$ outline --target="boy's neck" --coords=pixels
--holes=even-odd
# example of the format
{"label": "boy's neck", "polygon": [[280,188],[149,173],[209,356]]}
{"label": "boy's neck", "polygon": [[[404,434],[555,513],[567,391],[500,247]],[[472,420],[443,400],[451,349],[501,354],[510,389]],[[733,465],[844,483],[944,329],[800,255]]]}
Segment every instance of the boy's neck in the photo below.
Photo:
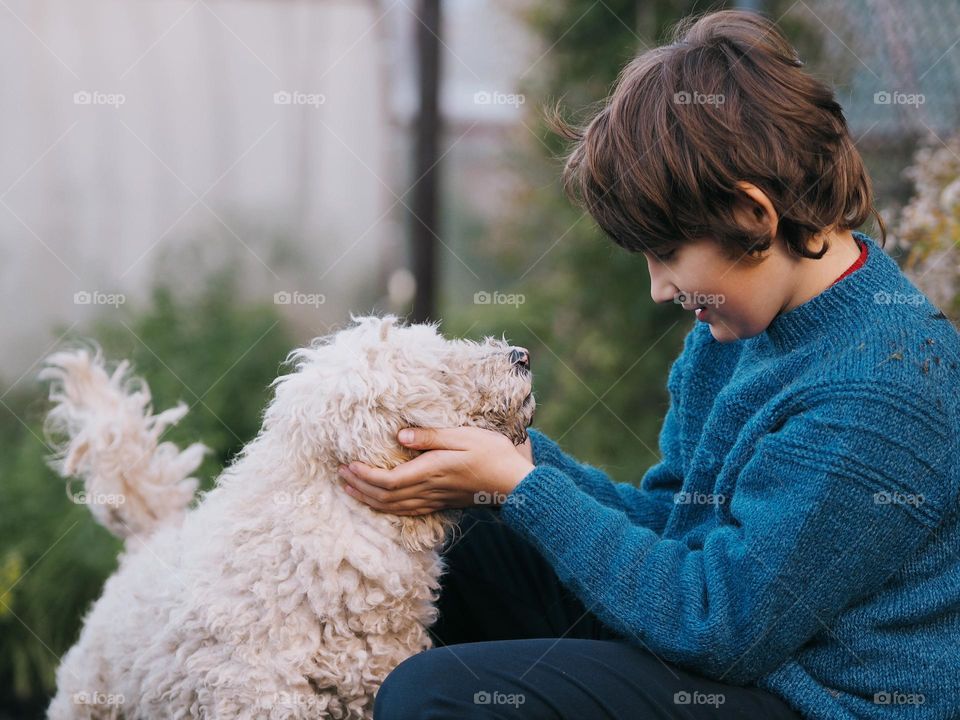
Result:
{"label": "boy's neck", "polygon": [[825,232],[810,239],[810,248],[816,252],[820,249],[824,240],[829,243],[829,249],[820,259],[798,258],[792,274],[797,280],[779,314],[785,313],[815,297],[828,288],[860,256],[860,249],[850,230],[831,232]]}

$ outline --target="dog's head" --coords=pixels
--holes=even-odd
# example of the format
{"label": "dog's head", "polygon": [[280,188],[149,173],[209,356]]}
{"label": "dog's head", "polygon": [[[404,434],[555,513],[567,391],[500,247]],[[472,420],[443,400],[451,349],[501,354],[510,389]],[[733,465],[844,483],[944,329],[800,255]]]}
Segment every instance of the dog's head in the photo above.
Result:
{"label": "dog's head", "polygon": [[321,469],[358,460],[376,467],[390,468],[418,454],[401,446],[395,436],[402,427],[445,427],[474,426],[502,433],[518,445],[524,441],[535,410],[529,356],[525,349],[510,346],[506,341],[488,337],[481,341],[444,339],[434,324],[403,325],[395,316],[352,317],[352,326],[315,340],[307,347],[294,351],[287,360],[294,363],[297,371],[277,378],[275,397],[265,413],[264,432],[277,432],[305,468]]}

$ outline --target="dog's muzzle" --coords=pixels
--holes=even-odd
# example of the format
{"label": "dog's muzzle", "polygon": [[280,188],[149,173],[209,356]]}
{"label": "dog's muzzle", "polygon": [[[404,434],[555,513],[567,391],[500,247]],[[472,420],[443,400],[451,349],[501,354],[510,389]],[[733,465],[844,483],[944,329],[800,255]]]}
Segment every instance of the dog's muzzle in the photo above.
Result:
{"label": "dog's muzzle", "polygon": [[513,367],[517,370],[523,372],[530,372],[530,352],[525,348],[514,348],[510,350],[509,359]]}

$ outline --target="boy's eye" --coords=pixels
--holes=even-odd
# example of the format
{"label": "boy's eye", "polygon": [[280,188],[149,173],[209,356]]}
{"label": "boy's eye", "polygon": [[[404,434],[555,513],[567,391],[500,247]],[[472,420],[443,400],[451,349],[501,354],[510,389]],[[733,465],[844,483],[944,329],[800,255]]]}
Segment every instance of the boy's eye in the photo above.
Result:
{"label": "boy's eye", "polygon": [[655,254],[655,256],[658,260],[665,261],[670,259],[674,257],[676,252],[675,248],[663,253]]}

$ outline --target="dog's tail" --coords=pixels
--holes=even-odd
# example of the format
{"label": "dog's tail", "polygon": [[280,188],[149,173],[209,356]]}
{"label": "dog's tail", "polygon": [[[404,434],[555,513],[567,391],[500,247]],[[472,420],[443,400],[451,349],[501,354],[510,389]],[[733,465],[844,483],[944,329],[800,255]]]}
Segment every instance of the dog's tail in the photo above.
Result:
{"label": "dog's tail", "polygon": [[144,381],[128,375],[129,365],[125,360],[109,375],[100,352],[79,349],[49,355],[39,378],[51,381],[50,396],[53,405],[43,427],[57,452],[50,463],[64,477],[81,477],[84,485],[82,492],[68,492],[75,501],[88,504],[96,520],[120,538],[148,534],[161,525],[179,520],[194,496],[199,481],[190,475],[199,467],[208,448],[197,442],[181,452],[172,442],[158,442],[163,431],[180,420],[189,411],[184,402],[156,415],[152,414],[150,390]]}

